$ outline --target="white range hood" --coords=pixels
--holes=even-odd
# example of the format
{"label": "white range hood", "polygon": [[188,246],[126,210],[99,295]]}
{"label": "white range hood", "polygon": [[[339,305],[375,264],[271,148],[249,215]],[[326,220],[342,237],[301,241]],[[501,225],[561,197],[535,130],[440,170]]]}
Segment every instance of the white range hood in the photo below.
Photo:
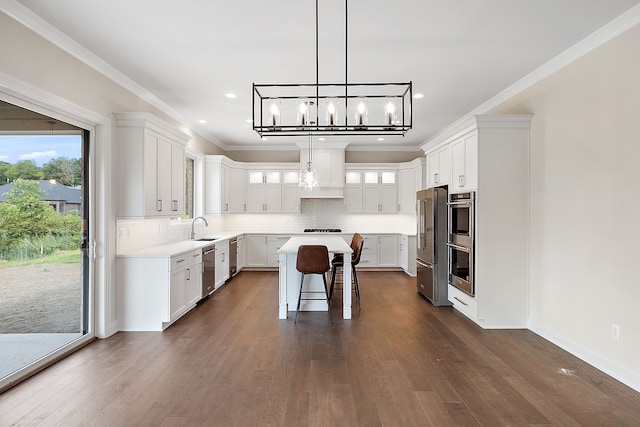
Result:
{"label": "white range hood", "polygon": [[[316,169],[318,173],[318,187],[313,189],[300,189],[300,198],[344,198],[344,180],[345,150],[348,143],[317,142],[313,144],[312,155],[312,167]],[[306,168],[309,157],[309,148],[307,143],[297,143],[300,150],[300,169]]]}

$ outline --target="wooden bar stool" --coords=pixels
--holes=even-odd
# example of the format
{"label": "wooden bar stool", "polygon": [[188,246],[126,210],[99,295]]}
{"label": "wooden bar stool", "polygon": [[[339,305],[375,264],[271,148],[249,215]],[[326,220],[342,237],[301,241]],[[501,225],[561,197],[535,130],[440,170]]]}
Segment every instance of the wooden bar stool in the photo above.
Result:
{"label": "wooden bar stool", "polygon": [[[322,275],[324,287],[324,295],[327,303],[330,321],[332,322],[331,308],[329,302],[329,296],[327,287],[326,274],[330,269],[328,250],[326,246],[322,245],[301,245],[298,249],[296,261],[296,268],[301,274],[300,290],[294,323],[296,323],[301,302],[305,275],[310,274],[318,274]],[[305,291],[305,293],[317,294],[323,292]],[[305,298],[305,300],[317,300],[320,298]]]}
{"label": "wooden bar stool", "polygon": [[[351,263],[352,271],[352,278],[354,286],[356,298],[358,302],[358,307],[361,308],[360,301],[360,294],[356,270],[356,266],[360,261],[364,240],[362,236],[358,233],[354,233],[350,246],[353,250]],[[332,274],[329,298],[330,300],[333,293],[337,270],[344,267],[344,260],[342,254],[335,254],[331,262],[332,266]],[[345,288],[343,283],[343,293]]]}

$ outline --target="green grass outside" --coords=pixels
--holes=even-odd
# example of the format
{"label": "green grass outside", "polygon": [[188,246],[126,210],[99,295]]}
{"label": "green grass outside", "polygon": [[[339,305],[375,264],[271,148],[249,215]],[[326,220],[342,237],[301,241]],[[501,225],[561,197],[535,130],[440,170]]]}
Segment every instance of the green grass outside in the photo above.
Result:
{"label": "green grass outside", "polygon": [[21,261],[4,261],[0,260],[0,269],[4,268],[44,264],[54,264],[65,263],[70,264],[77,263],[81,263],[82,257],[80,249],[75,250],[57,251],[53,254],[40,258]]}

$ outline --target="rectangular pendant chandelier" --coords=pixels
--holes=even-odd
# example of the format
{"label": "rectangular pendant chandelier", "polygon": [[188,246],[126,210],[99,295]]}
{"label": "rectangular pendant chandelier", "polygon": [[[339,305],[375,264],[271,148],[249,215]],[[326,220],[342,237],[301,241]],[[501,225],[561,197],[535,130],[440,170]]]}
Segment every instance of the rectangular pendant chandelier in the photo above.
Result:
{"label": "rectangular pendant chandelier", "polygon": [[311,133],[321,135],[403,135],[412,128],[412,82],[405,83],[351,83],[329,84],[253,84],[253,129],[261,136],[305,136]]}
{"label": "rectangular pendant chandelier", "polygon": [[319,83],[318,36],[318,0],[315,0],[315,25],[316,82],[307,84],[253,84],[252,97],[252,116],[253,128],[261,137],[270,136],[345,135],[403,135],[412,128],[412,82],[400,83],[348,83],[348,74],[348,0],[345,0],[345,81],[340,83]]}

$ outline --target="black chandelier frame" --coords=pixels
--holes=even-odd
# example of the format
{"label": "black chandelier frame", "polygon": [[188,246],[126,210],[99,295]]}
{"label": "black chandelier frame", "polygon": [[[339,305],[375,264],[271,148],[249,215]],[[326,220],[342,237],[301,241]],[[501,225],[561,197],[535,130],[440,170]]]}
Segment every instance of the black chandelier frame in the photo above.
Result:
{"label": "black chandelier frame", "polygon": [[[253,128],[261,137],[270,136],[303,136],[314,135],[337,136],[349,135],[374,136],[397,135],[402,136],[412,128],[412,82],[394,83],[348,83],[348,0],[345,1],[345,83],[319,83],[318,36],[318,0],[316,0],[315,23],[316,82],[305,84],[252,84],[252,118]],[[330,120],[321,120],[321,102],[336,102],[342,111]],[[358,120],[357,109],[359,103],[365,103],[372,99],[372,105],[377,105],[379,110],[371,113],[372,120],[363,120],[362,114]],[[282,110],[278,111],[277,118],[275,113],[271,113],[270,106],[275,103],[278,105],[291,104],[294,108],[287,110],[290,115],[285,115]],[[297,119],[295,105],[305,104],[307,114],[306,121]],[[384,102],[393,104],[393,114],[384,113]],[[353,119],[349,120],[351,114]]]}

